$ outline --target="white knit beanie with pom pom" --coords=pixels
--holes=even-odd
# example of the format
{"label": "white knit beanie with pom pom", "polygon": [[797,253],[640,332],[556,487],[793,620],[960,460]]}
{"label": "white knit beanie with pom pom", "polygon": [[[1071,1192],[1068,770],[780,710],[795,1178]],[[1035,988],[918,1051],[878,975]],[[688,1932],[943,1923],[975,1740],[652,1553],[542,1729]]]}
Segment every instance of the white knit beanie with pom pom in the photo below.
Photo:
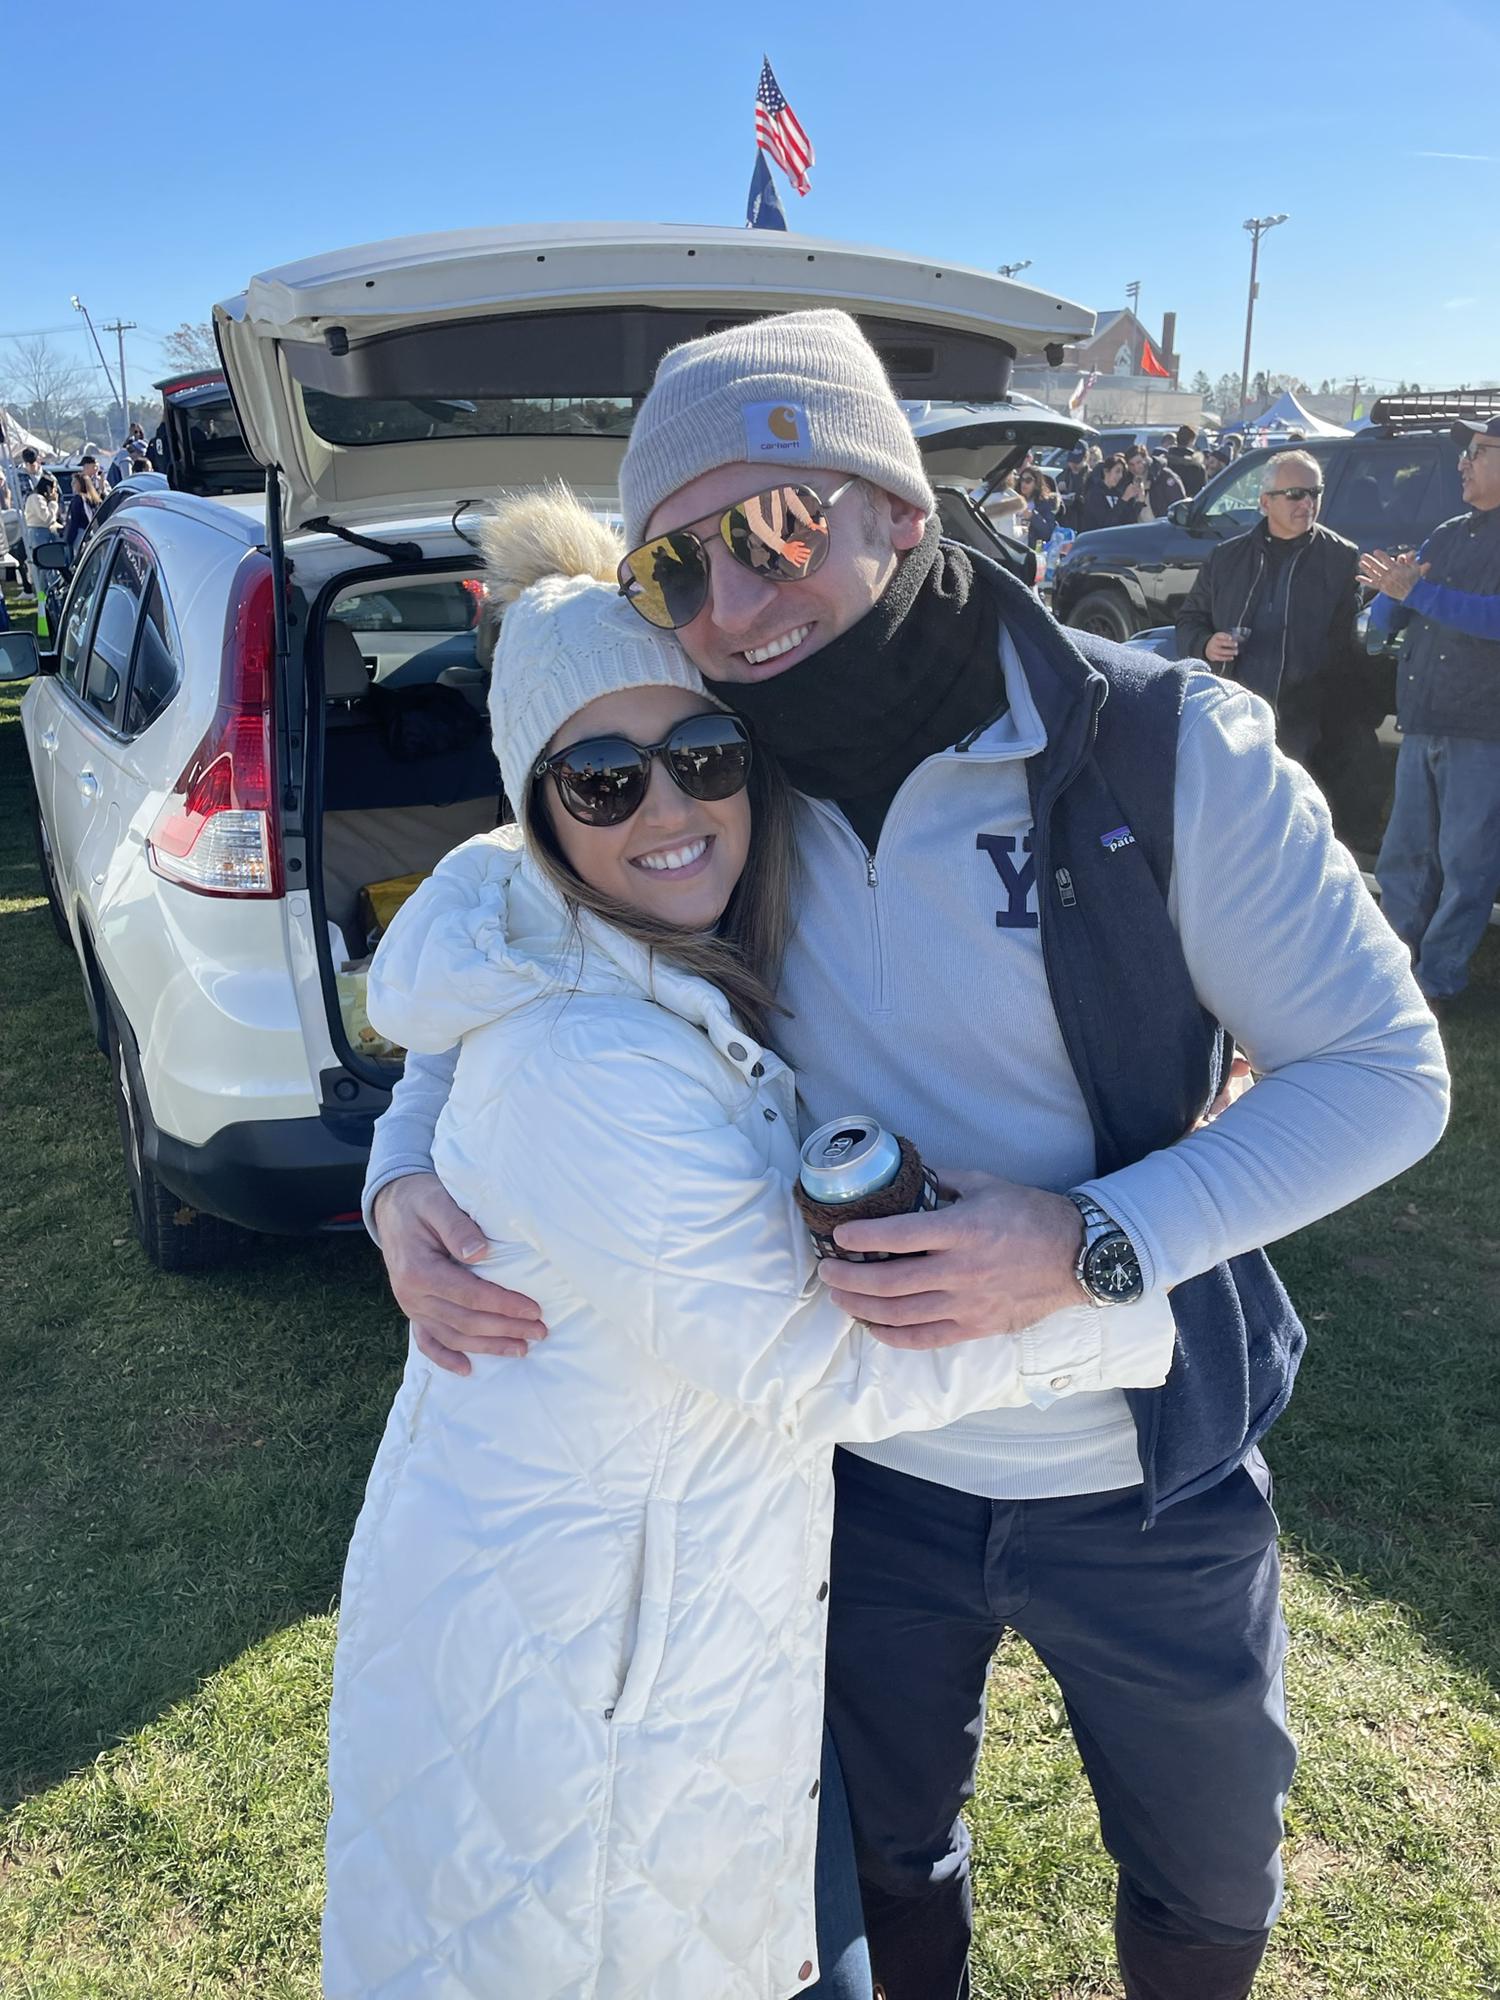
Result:
{"label": "white knit beanie with pom pom", "polygon": [[494,659],[489,701],[493,741],[507,795],[518,811],[535,766],[552,737],[579,709],[600,696],[636,687],[663,686],[705,693],[701,676],[670,633],[655,634],[619,593],[616,568],[625,550],[618,536],[563,486],[501,499],[480,528],[490,597],[505,607]]}

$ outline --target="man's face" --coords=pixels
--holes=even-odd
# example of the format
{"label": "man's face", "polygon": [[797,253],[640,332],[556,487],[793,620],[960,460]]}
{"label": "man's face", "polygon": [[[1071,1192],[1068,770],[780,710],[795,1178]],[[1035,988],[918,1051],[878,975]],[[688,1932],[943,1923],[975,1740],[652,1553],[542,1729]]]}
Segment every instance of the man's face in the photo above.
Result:
{"label": "man's face", "polygon": [[1132,476],[1138,480],[1143,481],[1149,477],[1150,465],[1150,454],[1143,449],[1138,448],[1129,455],[1128,462]]}
{"label": "man's face", "polygon": [[1272,536],[1279,539],[1294,539],[1308,531],[1316,522],[1321,501],[1322,475],[1316,461],[1297,459],[1278,467],[1273,488],[1262,492],[1259,504]]}
{"label": "man's face", "polygon": [[[702,612],[677,634],[687,654],[709,681],[762,682],[776,677],[842,635],[872,608],[890,581],[900,554],[919,545],[926,518],[913,504],[858,483],[828,510],[829,551],[821,567],[805,579],[774,584],[736,561],[712,526],[697,525],[710,565],[709,598]],[[704,473],[659,504],[646,524],[648,537],[698,523],[779,482],[766,465],[735,463]],[[845,481],[846,474],[799,468],[780,477],[809,485],[826,497]]]}
{"label": "man's face", "polygon": [[1486,512],[1500,505],[1500,438],[1471,437],[1460,461],[1460,474],[1464,500],[1470,506]]}

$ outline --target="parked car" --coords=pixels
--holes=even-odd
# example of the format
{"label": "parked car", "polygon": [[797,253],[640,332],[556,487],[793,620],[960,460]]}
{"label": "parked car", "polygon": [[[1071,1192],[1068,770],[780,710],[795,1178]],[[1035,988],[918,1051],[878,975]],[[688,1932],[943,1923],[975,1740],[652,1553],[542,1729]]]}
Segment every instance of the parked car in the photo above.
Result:
{"label": "parked car", "polygon": [[22,704],[38,849],[53,921],[78,956],[94,1032],[109,1061],[136,1231],[162,1268],[194,1268],[235,1254],[238,1227],[284,1232],[355,1227],[369,1139],[402,1060],[362,1016],[362,963],[400,885],[497,820],[500,800],[474,629],[479,590],[465,515],[482,495],[561,477],[611,517],[628,429],[665,350],[716,325],[801,306],[840,304],[858,314],[916,415],[949,530],[1019,566],[1028,552],[1002,549],[968,496],[1037,437],[1070,437],[1079,427],[1007,398],[1014,352],[1088,335],[1091,312],[982,274],[899,256],[741,230],[601,225],[469,232],[359,248],[274,271],[214,313],[239,430],[264,483],[258,496],[131,492],[91,539],[68,589],[54,653],[39,655],[30,635],[0,635],[5,678],[39,671]]}
{"label": "parked car", "polygon": [[154,385],[163,400],[163,418],[147,449],[154,470],[166,477],[174,489],[202,495],[261,493],[265,475],[246,448],[223,371],[210,368],[168,378]]}
{"label": "parked car", "polygon": [[[1065,623],[1114,639],[1127,640],[1139,630],[1173,621],[1200,568],[1219,541],[1245,532],[1258,521],[1261,468],[1275,452],[1268,448],[1248,452],[1209,481],[1197,497],[1175,503],[1164,519],[1079,534],[1054,579],[1054,610]],[[1326,491],[1320,516],[1323,524],[1366,549],[1418,544],[1438,523],[1463,510],[1455,444],[1441,409],[1423,409],[1410,419],[1395,417],[1348,438],[1316,438],[1297,445],[1321,466]]]}

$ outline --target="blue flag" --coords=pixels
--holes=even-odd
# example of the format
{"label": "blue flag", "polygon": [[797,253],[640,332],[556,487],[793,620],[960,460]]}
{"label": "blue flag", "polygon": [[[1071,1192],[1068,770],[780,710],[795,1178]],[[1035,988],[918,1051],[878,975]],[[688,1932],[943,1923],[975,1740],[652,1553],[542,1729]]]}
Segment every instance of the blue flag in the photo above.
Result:
{"label": "blue flag", "polygon": [[757,149],[755,166],[747,202],[747,227],[786,230],[788,226],[779,195],[764,151]]}

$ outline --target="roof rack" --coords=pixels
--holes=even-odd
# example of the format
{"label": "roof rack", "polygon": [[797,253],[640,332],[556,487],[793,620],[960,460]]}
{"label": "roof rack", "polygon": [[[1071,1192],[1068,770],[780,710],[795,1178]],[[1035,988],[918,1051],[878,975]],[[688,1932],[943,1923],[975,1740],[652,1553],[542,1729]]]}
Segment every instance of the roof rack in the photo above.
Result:
{"label": "roof rack", "polygon": [[1486,419],[1500,414],[1500,389],[1481,389],[1414,393],[1377,398],[1370,411],[1371,424],[1393,434],[1418,429],[1433,428],[1462,419],[1478,417]]}

